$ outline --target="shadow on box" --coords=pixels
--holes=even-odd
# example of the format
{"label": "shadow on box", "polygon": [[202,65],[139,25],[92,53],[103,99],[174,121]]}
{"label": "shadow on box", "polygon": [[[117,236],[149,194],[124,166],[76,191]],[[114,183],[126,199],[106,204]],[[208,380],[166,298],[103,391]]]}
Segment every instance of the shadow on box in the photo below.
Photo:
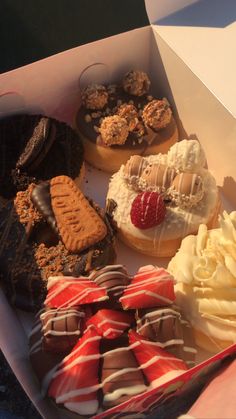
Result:
{"label": "shadow on box", "polygon": [[197,2],[182,9],[158,21],[158,25],[169,26],[187,26],[202,27],[219,28],[223,28],[233,23],[236,19],[236,4],[235,0],[212,0],[202,1],[197,1]]}

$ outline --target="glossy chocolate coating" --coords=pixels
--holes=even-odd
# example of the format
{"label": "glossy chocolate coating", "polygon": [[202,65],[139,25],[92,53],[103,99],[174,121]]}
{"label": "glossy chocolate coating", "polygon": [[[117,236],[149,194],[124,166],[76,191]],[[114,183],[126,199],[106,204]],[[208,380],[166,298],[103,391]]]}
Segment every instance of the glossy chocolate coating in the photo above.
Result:
{"label": "glossy chocolate coating", "polygon": [[[130,349],[127,349],[128,345],[128,340],[126,335],[122,335],[120,338],[112,340],[108,340],[103,339],[101,345],[101,351],[103,354],[103,358],[101,378],[101,384],[105,380],[107,380],[102,387],[104,397],[103,402],[105,408],[117,405],[127,400],[132,396],[129,393],[129,388],[141,385],[142,386],[146,385],[143,374],[142,373],[138,366],[136,359],[133,353]],[[119,395],[111,398],[110,400],[106,400],[106,396],[116,391],[119,390]],[[117,373],[121,373],[119,375],[111,377],[111,380],[107,379],[112,375]],[[132,372],[129,368],[133,368]],[[121,348],[118,351],[117,348]]]}
{"label": "glossy chocolate coating", "polygon": [[36,375],[40,382],[42,382],[48,372],[54,368],[68,353],[69,351],[67,350],[63,352],[58,353],[47,351],[43,348],[43,344],[42,326],[41,321],[39,317],[42,311],[38,312],[30,335],[29,344],[29,354],[31,363],[34,371]]}
{"label": "glossy chocolate coating", "polygon": [[137,325],[136,329],[139,334],[155,342],[159,342],[162,348],[172,353],[177,357],[182,359],[189,364],[194,364],[196,352],[191,329],[187,321],[183,319],[178,308],[174,306],[170,306],[168,307],[146,309],[137,309],[136,314]]}
{"label": "glossy chocolate coating", "polygon": [[110,265],[98,270],[91,273],[91,279],[98,285],[106,288],[109,297],[109,301],[102,303],[104,308],[104,303],[106,307],[122,309],[121,303],[119,302],[119,298],[122,296],[125,286],[130,283],[130,279],[126,269],[123,265]]}
{"label": "glossy chocolate coating", "polygon": [[46,308],[40,315],[40,319],[42,324],[43,338],[43,348],[45,351],[56,352],[63,352],[71,350],[77,342],[83,331],[85,326],[85,312],[82,308],[76,307],[77,308],[63,309],[52,309]]}
{"label": "glossy chocolate coating", "polygon": [[56,220],[52,209],[50,191],[50,183],[48,182],[43,182],[37,185],[36,185],[32,192],[31,197],[31,199],[34,205],[37,209],[43,216],[44,218],[47,222],[52,228],[54,232],[58,234],[58,230]]}

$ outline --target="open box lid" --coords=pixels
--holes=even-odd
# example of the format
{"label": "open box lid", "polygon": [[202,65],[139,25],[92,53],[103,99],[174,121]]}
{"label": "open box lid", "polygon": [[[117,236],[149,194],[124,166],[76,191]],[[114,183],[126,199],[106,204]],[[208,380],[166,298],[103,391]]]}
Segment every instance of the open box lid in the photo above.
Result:
{"label": "open box lid", "polygon": [[234,55],[236,34],[236,2],[233,0],[179,0],[175,1],[171,0],[145,0],[148,17],[153,27],[174,52],[178,55],[193,72],[217,98],[230,113],[235,117],[236,115],[236,105],[235,101],[236,89],[235,77],[236,69],[236,53]]}

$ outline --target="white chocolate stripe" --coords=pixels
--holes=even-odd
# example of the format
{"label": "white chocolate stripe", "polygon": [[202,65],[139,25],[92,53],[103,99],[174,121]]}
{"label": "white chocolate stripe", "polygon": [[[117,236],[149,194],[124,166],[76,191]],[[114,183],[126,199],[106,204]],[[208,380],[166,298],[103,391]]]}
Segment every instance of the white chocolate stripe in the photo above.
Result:
{"label": "white chocolate stripe", "polygon": [[[95,288],[88,288],[84,290],[77,295],[74,296],[69,299],[63,304],[61,304],[60,308],[67,307],[71,306],[69,305],[71,304],[75,305],[77,304],[91,293],[98,291],[100,291]],[[58,287],[60,289],[57,289],[49,295],[46,299],[45,304],[47,304],[59,294],[63,292],[70,284],[64,284],[64,286]],[[96,298],[96,301],[103,301],[109,298],[107,297],[109,296],[103,296],[99,298]],[[106,289],[101,287],[100,287],[100,289]],[[91,281],[90,284],[91,286]]]}
{"label": "white chocolate stripe", "polygon": [[138,288],[142,288],[143,286],[152,285],[154,284],[155,285],[163,283],[165,283],[169,280],[173,281],[172,280],[172,279],[168,277],[167,279],[159,278],[161,279],[156,280],[155,278],[153,279],[146,280],[137,282],[129,285],[127,286],[127,290]]}
{"label": "white chocolate stripe", "polygon": [[109,324],[120,325],[121,327],[123,326],[128,327],[129,325],[129,323],[125,322],[121,322],[109,319],[104,319],[104,320],[99,323],[98,322],[98,327],[100,327],[107,323]]}
{"label": "white chocolate stripe", "polygon": [[119,333],[119,334],[123,332],[123,329],[120,329],[110,328],[106,330],[103,334],[104,337],[109,335],[111,333]]}
{"label": "white chocolate stripe", "polygon": [[148,273],[142,272],[140,273],[135,275],[133,279],[134,281],[134,283],[138,283],[142,281],[153,280],[160,280],[168,278],[173,279],[173,276],[166,271],[163,272],[154,270],[156,271],[151,273],[147,272]]}
{"label": "white chocolate stripe", "polygon": [[[181,339],[173,339],[163,343],[161,342],[148,341],[148,344],[151,345],[165,348],[165,347],[173,344],[174,345],[178,344],[183,345],[184,343],[185,342]],[[197,350],[195,348],[187,346],[183,346],[183,350],[186,352],[198,353],[197,352]],[[142,343],[146,343],[146,341],[145,340],[141,340]]]}
{"label": "white chocolate stripe", "polygon": [[68,276],[52,276],[48,278],[47,289],[49,289],[54,286],[57,282],[62,281],[64,285],[64,283],[69,282],[75,284],[81,283],[85,285],[87,284],[91,284],[91,281],[86,277],[77,277],[79,278]]}
{"label": "white chocolate stripe", "polygon": [[[70,358],[75,356],[75,354],[79,351],[86,345],[91,342],[98,340],[101,340],[101,336],[96,336],[92,337],[88,339],[81,344],[80,344],[78,348],[74,350],[64,358],[64,362],[65,361],[67,362]],[[59,368],[61,364],[59,364],[58,366]],[[86,332],[85,330],[84,334]]]}
{"label": "white chocolate stripe", "polygon": [[[141,365],[137,367],[124,368],[124,369],[117,371],[109,376],[105,379],[104,379],[102,383],[92,386],[69,391],[68,393],[65,393],[57,398],[56,399],[57,403],[62,403],[66,402],[66,400],[82,395],[88,394],[102,388],[106,383],[112,381],[116,378],[128,373],[129,372],[135,372],[135,371],[144,369],[151,366],[151,365],[159,360],[168,360],[173,361],[176,363],[180,362],[182,363],[184,362],[173,357],[154,356],[152,359]],[[143,391],[147,390],[149,388],[143,385],[142,385],[144,389]],[[120,351],[126,350],[128,348],[124,347],[126,348],[119,348]],[[121,389],[119,390],[123,392],[125,388]],[[53,377],[54,378],[57,374],[54,374]],[[175,372],[175,369],[171,370]],[[185,370],[180,370],[183,371]],[[150,385],[152,384],[151,382]]]}
{"label": "white chocolate stripe", "polygon": [[[165,342],[164,342],[151,341],[147,342],[154,346],[160,347],[161,348],[165,348],[169,346],[176,345],[183,345],[184,343],[183,339],[171,339]],[[142,342],[144,342],[143,340]]]}
{"label": "white chocolate stripe", "polygon": [[184,352],[188,352],[196,354],[197,352],[197,350],[195,348],[187,346],[184,346],[183,348]]}
{"label": "white chocolate stripe", "polygon": [[[180,319],[180,313],[169,310],[163,310],[163,312],[160,308],[160,310],[157,310],[147,313],[138,319],[137,319],[136,323],[138,324],[141,323],[146,320],[150,321],[150,318],[155,316],[157,315],[161,316],[156,319],[156,321],[159,321],[170,317],[173,318],[178,318],[179,321]],[[171,314],[164,315],[162,314],[165,313],[169,313]]]}
{"label": "white chocolate stripe", "polygon": [[123,296],[120,299],[121,303],[123,300],[131,298],[135,296],[142,295],[147,295],[149,296],[165,302],[171,304],[172,302],[171,300],[156,293],[149,291],[143,290],[135,292],[127,294],[129,295]]}
{"label": "white chocolate stripe", "polygon": [[115,278],[126,278],[129,276],[124,273],[119,271],[116,271],[112,270],[114,271],[104,272],[99,272],[95,274],[88,276],[95,282],[97,282],[99,279],[108,277]]}
{"label": "white chocolate stripe", "polygon": [[92,355],[82,355],[77,358],[68,365],[62,368],[54,374],[54,378],[68,370],[72,368],[76,365],[78,365],[82,363],[88,362],[92,360],[100,359],[101,355],[99,354],[94,354]]}
{"label": "white chocolate stripe", "polygon": [[116,348],[112,350],[108,351],[103,354],[103,356],[107,356],[108,355],[117,353],[121,351],[121,350],[124,351],[129,351],[129,350],[134,348],[139,345],[139,342],[134,342],[134,343],[126,347],[118,348]]}
{"label": "white chocolate stripe", "polygon": [[[79,316],[77,316],[74,314],[70,315],[60,316],[54,318],[50,318],[45,324],[42,328],[43,332],[44,331],[47,329],[48,325],[50,325],[52,323],[56,323],[56,321],[64,320],[65,319],[69,319],[71,317],[75,317],[75,316],[81,318],[82,318],[82,317],[78,315]],[[50,332],[51,331],[47,332],[50,333]]]}
{"label": "white chocolate stripe", "polygon": [[126,271],[123,265],[119,264],[115,265],[108,265],[98,270],[93,270],[89,276],[91,278],[96,275],[98,274],[102,274],[106,272],[114,273],[112,272],[124,273],[123,270],[125,270]]}
{"label": "white chocolate stripe", "polygon": [[120,388],[122,389],[117,389],[112,392],[108,394],[105,394],[103,398],[103,402],[108,402],[117,400],[119,397],[125,394],[130,396],[138,394],[143,392],[147,390],[147,386],[143,385],[135,385],[135,386]]}
{"label": "white chocolate stripe", "polygon": [[87,417],[93,415],[97,412],[99,406],[98,404],[98,400],[94,399],[87,401],[84,402],[80,401],[79,403],[75,401],[76,402],[71,402],[71,401],[64,404],[67,409],[77,413],[80,415],[86,416]]}
{"label": "white chocolate stripe", "polygon": [[[176,319],[176,316],[172,315],[165,315],[167,316],[163,316],[153,320],[149,320],[149,321],[140,326],[138,326],[138,329],[139,331],[148,326],[153,324],[158,323],[169,318],[173,318]],[[136,323],[138,324],[141,322],[139,321]]]}
{"label": "white chocolate stripe", "polygon": [[[78,311],[78,310],[73,308],[67,309],[68,308],[60,309],[54,308],[56,309],[51,309],[42,313],[40,316],[41,319],[43,319],[49,315],[60,314],[60,315],[62,319],[62,314],[65,318],[66,317],[72,316],[85,317],[85,313],[82,311]],[[56,321],[59,317],[58,315],[55,319]],[[54,317],[53,316],[53,321],[54,319]],[[63,313],[64,311],[64,315]]]}

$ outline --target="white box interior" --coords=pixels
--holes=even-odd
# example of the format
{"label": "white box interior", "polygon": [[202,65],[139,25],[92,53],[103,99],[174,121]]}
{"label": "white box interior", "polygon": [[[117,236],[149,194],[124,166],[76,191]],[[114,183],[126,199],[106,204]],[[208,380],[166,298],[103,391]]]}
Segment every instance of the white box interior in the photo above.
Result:
{"label": "white box interior", "polygon": [[[70,50],[49,58],[4,74],[0,76],[0,116],[18,112],[40,112],[72,124],[76,109],[80,101],[79,94],[80,77],[84,69],[93,64],[100,63],[99,69],[99,79],[106,78],[110,81],[114,81],[126,71],[132,68],[139,68],[147,72],[152,80],[155,92],[159,95],[167,97],[178,115],[187,133],[197,136],[205,149],[209,166],[223,190],[229,177],[235,187],[236,172],[234,161],[234,146],[233,137],[236,132],[235,121],[232,116],[202,82],[160,36],[157,29],[148,26]],[[28,316],[21,315],[17,317],[15,312],[9,306],[4,296],[0,292],[0,316],[5,319],[0,329],[0,346],[19,380],[43,417],[48,418],[59,417],[47,403],[41,399],[38,389],[33,377],[27,357],[27,332],[30,327],[31,322]],[[107,186],[109,181],[109,175],[93,169],[87,173],[87,181],[84,185],[84,192],[104,207]],[[166,266],[167,261],[146,257],[136,253],[120,243],[118,243],[118,262],[126,265],[130,273],[135,272],[138,267],[150,263]],[[232,198],[232,188],[229,194]],[[179,1],[183,5],[186,1]],[[21,327],[22,323],[26,331]]]}

